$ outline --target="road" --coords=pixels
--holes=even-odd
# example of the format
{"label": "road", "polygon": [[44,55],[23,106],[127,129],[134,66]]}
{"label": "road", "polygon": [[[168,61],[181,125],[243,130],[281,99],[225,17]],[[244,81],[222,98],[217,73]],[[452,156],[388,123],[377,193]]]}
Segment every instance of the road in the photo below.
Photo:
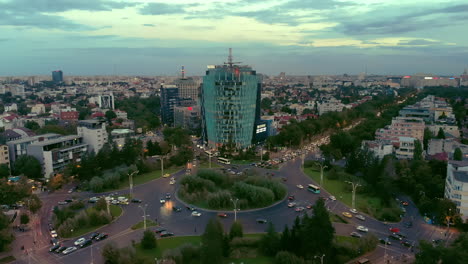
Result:
{"label": "road", "polygon": [[[31,244],[29,239],[16,239],[22,243],[28,241],[24,248],[29,249],[27,254],[18,250],[14,251],[18,259],[17,263],[48,263],[65,263],[70,264],[89,263],[93,258],[93,263],[103,263],[100,251],[105,243],[112,241],[119,246],[129,246],[132,240],[137,241],[141,239],[143,230],[131,230],[130,227],[142,220],[143,212],[137,204],[123,205],[124,212],[116,221],[96,231],[110,234],[106,241],[96,242],[90,247],[78,250],[68,255],[56,254],[49,253],[50,241],[48,224],[51,218],[51,211],[57,202],[78,194],[82,198],[88,198],[96,195],[91,193],[68,194],[65,190],[57,193],[40,195],[44,205],[39,215],[41,216],[34,231],[36,242]],[[147,212],[148,218],[153,220],[157,219],[159,223],[177,236],[196,235],[203,234],[205,226],[209,219],[216,216],[218,212],[199,209],[202,215],[198,217],[191,216],[191,212],[185,209],[185,205],[174,196],[178,185],[169,185],[169,178],[161,178],[156,180],[134,187],[134,196],[148,205]],[[408,240],[416,243],[421,239],[429,240],[440,237],[442,231],[424,223],[415,206],[410,202],[405,216],[402,222],[397,224],[386,224],[367,216],[364,222],[353,217],[348,224],[334,223],[337,235],[349,235],[357,225],[364,225],[378,237],[384,238],[388,236],[390,227],[398,227],[408,234]],[[297,216],[304,214],[307,210],[299,213],[287,207],[288,199],[284,200],[270,207],[258,210],[240,211],[236,215],[241,222],[245,233],[256,233],[265,231],[266,225],[257,223],[256,218],[264,218],[274,223],[276,229],[281,232],[286,224],[291,226]],[[287,181],[285,183],[289,194],[295,195],[296,206],[304,206],[315,203],[319,197],[329,197],[328,193],[323,188],[320,195],[309,192],[305,189],[300,189],[295,186],[299,184],[306,186],[310,183],[318,185],[303,173],[301,169],[302,161],[299,157],[282,165],[279,171],[274,171],[258,168],[252,168],[261,173],[271,172],[275,175],[271,177],[286,177]],[[379,245],[379,249],[366,256],[374,263],[384,263],[385,250],[389,259],[397,263],[397,258],[401,259],[402,255],[414,255],[409,249],[392,240],[393,244],[384,249],[384,245]],[[349,207],[338,201],[326,200],[326,206],[334,213],[340,215],[345,211],[349,212]],[[229,217],[220,219],[227,231],[234,220],[233,212],[227,212]],[[158,200],[169,192],[173,197],[162,206]],[[405,230],[403,223],[410,220],[415,224],[411,229]],[[184,172],[180,171],[172,175],[178,181],[183,176]],[[182,212],[174,212],[171,207],[175,205],[183,207]],[[74,240],[64,240],[63,244],[70,247]],[[128,190],[118,191],[118,195],[129,193]],[[18,249],[21,245],[15,243],[14,247]],[[240,170],[246,167],[236,165]],[[401,199],[409,200],[405,196]],[[23,235],[28,236],[28,232]],[[307,157],[315,156],[312,154]]]}

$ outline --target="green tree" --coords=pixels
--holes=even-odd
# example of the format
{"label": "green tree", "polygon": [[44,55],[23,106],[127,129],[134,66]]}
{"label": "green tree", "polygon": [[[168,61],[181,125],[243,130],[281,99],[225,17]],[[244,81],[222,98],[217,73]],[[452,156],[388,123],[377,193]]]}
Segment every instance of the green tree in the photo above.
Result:
{"label": "green tree", "polygon": [[274,256],[278,251],[280,247],[280,238],[279,234],[275,231],[274,226],[271,222],[269,222],[266,234],[262,236],[262,237],[259,242],[259,248],[261,252],[268,256]]}
{"label": "green tree", "polygon": [[463,158],[463,154],[460,148],[457,147],[454,152],[453,156],[454,160],[456,160],[461,161]]}
{"label": "green tree", "polygon": [[10,174],[10,169],[7,164],[0,164],[0,178],[7,178]]}
{"label": "green tree", "polygon": [[433,137],[433,135],[429,128],[426,127],[424,130],[424,135],[423,142],[424,150],[427,150],[428,148],[428,143]]}
{"label": "green tree", "polygon": [[0,213],[0,252],[2,252],[7,249],[8,245],[14,240],[14,237],[10,230],[10,222],[8,217],[2,213]]}
{"label": "green tree", "polygon": [[29,223],[30,220],[28,215],[26,214],[21,214],[20,219],[20,223],[24,225]]}
{"label": "green tree", "polygon": [[421,143],[419,140],[415,140],[414,143],[414,150],[413,159],[416,160],[423,160],[423,151]]}
{"label": "green tree", "polygon": [[38,130],[40,127],[40,126],[37,122],[33,121],[26,121],[25,125],[24,126],[24,127],[34,131]]}
{"label": "green tree", "polygon": [[143,249],[155,249],[157,246],[157,241],[153,231],[149,230],[145,230],[141,241],[141,245]]}
{"label": "green tree", "polygon": [[112,119],[116,118],[117,116],[115,112],[111,110],[109,110],[105,112],[105,116],[108,122],[111,123]]}
{"label": "green tree", "polygon": [[42,206],[42,202],[37,195],[33,194],[34,195],[31,195],[28,202],[29,210],[33,213],[35,213],[39,211],[39,210]]}
{"label": "green tree", "polygon": [[223,257],[223,245],[224,233],[223,228],[221,224],[218,219],[212,217],[209,221],[202,236],[201,257],[202,263],[222,263]]}
{"label": "green tree", "polygon": [[281,251],[277,253],[274,260],[274,264],[303,264],[305,263],[304,260],[298,257],[294,254],[290,252],[286,251]]}
{"label": "green tree", "polygon": [[229,236],[231,240],[236,237],[243,237],[243,227],[240,221],[235,221],[231,226]]}
{"label": "green tree", "polygon": [[119,264],[120,255],[120,251],[116,246],[114,243],[109,243],[105,244],[102,251],[102,255],[106,264]]}
{"label": "green tree", "polygon": [[27,155],[20,155],[16,160],[13,165],[14,169],[14,175],[20,175],[22,174],[31,179],[37,179],[42,177],[42,169],[41,165],[37,159],[35,157]]}
{"label": "green tree", "polygon": [[447,138],[445,136],[445,134],[442,128],[439,128],[439,130],[437,136],[438,139],[443,139]]}

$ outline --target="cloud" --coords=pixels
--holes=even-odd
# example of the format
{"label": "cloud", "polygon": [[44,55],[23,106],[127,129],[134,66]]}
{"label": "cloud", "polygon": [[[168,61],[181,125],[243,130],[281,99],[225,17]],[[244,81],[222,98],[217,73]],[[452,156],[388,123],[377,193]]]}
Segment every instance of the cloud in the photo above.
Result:
{"label": "cloud", "polygon": [[120,2],[105,0],[33,0],[9,0],[5,1],[0,1],[0,10],[6,10],[17,13],[44,12],[50,13],[61,12],[72,10],[103,11],[110,11],[114,9],[121,9],[137,5],[139,3],[130,3],[122,1]]}
{"label": "cloud", "polygon": [[416,39],[412,40],[407,40],[401,41],[397,44],[400,45],[406,45],[417,46],[428,45],[439,44],[440,42],[438,41],[422,39]]}
{"label": "cloud", "polygon": [[293,0],[285,3],[280,6],[281,8],[286,9],[309,9],[318,10],[335,9],[341,7],[352,6],[357,5],[355,4],[357,3],[332,0],[315,0],[311,1],[299,0]]}
{"label": "cloud", "polygon": [[25,16],[21,16],[12,14],[6,10],[0,10],[0,25],[18,26],[27,27],[35,27],[43,29],[59,29],[67,31],[75,31],[92,30],[97,29],[86,25],[79,24],[64,18],[60,16],[50,15],[46,15],[38,13],[32,13]]}
{"label": "cloud", "polygon": [[155,25],[153,24],[142,24],[143,26],[148,27],[155,27]]}
{"label": "cloud", "polygon": [[149,3],[139,9],[140,14],[145,15],[160,15],[175,14],[179,14],[186,13],[186,8],[188,7],[192,7],[200,5],[198,4],[176,4],[156,3]]}

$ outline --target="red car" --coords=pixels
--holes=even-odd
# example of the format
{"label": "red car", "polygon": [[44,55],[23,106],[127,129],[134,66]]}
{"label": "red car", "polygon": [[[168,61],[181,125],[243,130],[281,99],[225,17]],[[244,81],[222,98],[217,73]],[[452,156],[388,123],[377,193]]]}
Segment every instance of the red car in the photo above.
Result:
{"label": "red car", "polygon": [[225,213],[218,213],[218,217],[226,218],[227,216],[227,214]]}
{"label": "red car", "polygon": [[390,232],[394,233],[398,233],[401,231],[399,230],[401,229],[394,227],[389,229],[390,231]]}
{"label": "red car", "polygon": [[288,200],[294,200],[295,199],[294,195],[289,195],[288,198]]}
{"label": "red car", "polygon": [[406,201],[403,201],[402,204],[403,206],[407,206],[410,204]]}

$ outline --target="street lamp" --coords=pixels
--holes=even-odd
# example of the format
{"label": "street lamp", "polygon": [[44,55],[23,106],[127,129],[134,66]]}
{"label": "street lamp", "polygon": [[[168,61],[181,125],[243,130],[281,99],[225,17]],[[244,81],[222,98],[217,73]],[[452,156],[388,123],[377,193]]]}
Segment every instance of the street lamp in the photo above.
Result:
{"label": "street lamp", "polygon": [[211,161],[212,155],[211,151],[208,152],[209,160],[209,167],[211,170]]}
{"label": "street lamp", "polygon": [[237,221],[237,203],[239,200],[237,197],[235,200],[231,198],[232,199],[230,199],[232,203],[233,201],[234,207],[234,211],[235,221]]}
{"label": "street lamp", "polygon": [[325,254],[321,255],[323,256],[316,256],[318,255],[314,256],[314,260],[316,258],[320,258],[321,264],[323,264],[323,259],[325,256]]}
{"label": "street lamp", "polygon": [[344,181],[347,183],[352,185],[352,208],[355,209],[356,209],[355,206],[355,195],[357,187],[362,186],[358,183],[357,183],[349,181]]}
{"label": "street lamp", "polygon": [[144,230],[146,230],[146,215],[147,217],[146,211],[148,204],[144,204],[146,205],[144,207],[140,206],[138,207],[143,210],[144,226]]}
{"label": "street lamp", "polygon": [[323,170],[329,167],[327,167],[327,166],[320,163],[318,163],[318,165],[320,168],[320,187],[323,187]]}
{"label": "street lamp", "polygon": [[129,182],[130,198],[134,197],[133,196],[133,175],[139,172],[138,170],[137,170],[133,172],[128,174],[129,178]]}
{"label": "street lamp", "polygon": [[161,163],[161,177],[165,176],[164,175],[164,171],[163,162],[165,156],[163,155],[160,157],[157,155],[153,156],[150,157],[152,157],[160,159]]}

